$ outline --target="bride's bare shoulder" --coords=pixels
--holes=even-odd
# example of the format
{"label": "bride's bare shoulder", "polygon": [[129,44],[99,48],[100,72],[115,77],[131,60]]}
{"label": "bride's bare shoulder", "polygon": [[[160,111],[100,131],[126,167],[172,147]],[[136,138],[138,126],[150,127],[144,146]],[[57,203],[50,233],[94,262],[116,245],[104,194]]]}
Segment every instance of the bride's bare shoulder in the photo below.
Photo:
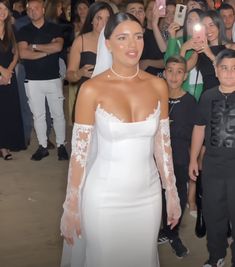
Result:
{"label": "bride's bare shoulder", "polygon": [[107,76],[106,71],[90,79],[83,83],[79,91],[79,94],[86,97],[90,97],[94,98],[98,96],[99,96],[100,93],[102,93],[104,86],[104,85],[106,81],[105,77]]}
{"label": "bride's bare shoulder", "polygon": [[141,71],[140,76],[148,85],[150,87],[159,95],[159,97],[166,95],[168,95],[168,88],[166,83],[164,79],[148,73],[144,71]]}

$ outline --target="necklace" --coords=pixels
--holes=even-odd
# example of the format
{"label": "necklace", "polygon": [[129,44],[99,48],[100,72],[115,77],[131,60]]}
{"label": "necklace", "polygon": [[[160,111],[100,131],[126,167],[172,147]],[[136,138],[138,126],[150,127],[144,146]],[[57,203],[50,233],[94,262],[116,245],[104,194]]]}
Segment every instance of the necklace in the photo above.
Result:
{"label": "necklace", "polygon": [[132,74],[134,75],[128,76],[124,76],[120,74],[119,74],[115,71],[114,70],[112,66],[110,68],[111,72],[118,77],[122,79],[132,79],[136,77],[138,75],[139,71],[139,65],[137,65],[137,69],[136,73]]}

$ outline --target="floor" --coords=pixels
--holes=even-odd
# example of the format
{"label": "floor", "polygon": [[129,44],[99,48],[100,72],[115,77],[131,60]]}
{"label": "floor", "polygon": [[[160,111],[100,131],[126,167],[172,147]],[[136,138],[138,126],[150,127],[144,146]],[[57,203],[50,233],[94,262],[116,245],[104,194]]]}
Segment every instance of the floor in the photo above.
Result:
{"label": "floor", "polygon": [[[48,157],[39,162],[30,161],[30,157],[37,147],[35,135],[34,132],[29,150],[13,153],[14,160],[7,162],[0,158],[0,267],[59,267],[62,247],[62,239],[60,235],[59,226],[62,209],[62,204],[65,196],[68,162],[61,161],[57,161],[56,150],[51,150]],[[177,259],[173,253],[168,243],[159,246],[160,263],[162,267],[201,267],[204,262],[208,258],[205,239],[198,239],[194,234],[195,219],[188,214],[187,209],[182,223],[181,234],[183,240],[190,250],[190,254],[183,259]],[[230,267],[230,251],[228,251],[228,255],[226,259],[226,267]],[[71,127],[68,127],[67,137],[71,137]]]}

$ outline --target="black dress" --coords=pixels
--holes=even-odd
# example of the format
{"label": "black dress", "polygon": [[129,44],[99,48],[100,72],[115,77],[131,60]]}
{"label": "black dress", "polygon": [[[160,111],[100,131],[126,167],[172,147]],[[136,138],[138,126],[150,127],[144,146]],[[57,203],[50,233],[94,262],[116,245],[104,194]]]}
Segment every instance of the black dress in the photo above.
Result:
{"label": "black dress", "polygon": [[[214,87],[219,85],[220,84],[219,81],[216,76],[214,67],[212,62],[204,53],[200,53],[202,54],[199,54],[197,66],[200,71],[202,75],[203,81],[203,91],[204,91],[208,89],[214,88]],[[214,46],[211,46],[210,48],[213,54],[216,56],[218,53],[226,48],[225,45],[218,45]]]}
{"label": "black dress", "polygon": [[[94,52],[88,51],[82,51],[80,55],[80,62],[79,69],[81,69],[84,65],[88,64],[90,65],[94,65],[95,67],[96,61],[96,54]],[[81,77],[81,78],[78,82],[78,89],[80,88],[83,83],[89,79],[88,77]]]}
{"label": "black dress", "polygon": [[[18,151],[26,148],[25,145],[23,126],[20,107],[18,91],[16,77],[15,73],[13,73],[10,84],[6,85],[0,85],[0,123],[1,127],[0,134],[0,148],[4,148],[9,149],[13,151]],[[13,59],[12,47],[10,46],[7,51],[3,51],[2,46],[1,39],[0,42],[0,65],[5,68],[7,68]]]}
{"label": "black dress", "polygon": [[[88,64],[90,65],[94,65],[95,67],[96,61],[96,53],[95,53],[91,51],[84,51],[84,46],[83,41],[84,43],[83,36],[84,35],[81,35],[82,41],[82,52],[80,54],[80,62],[79,69],[81,69],[84,65]],[[86,77],[82,76],[77,83],[77,89],[78,87],[77,94],[78,94],[80,88],[83,83],[89,79],[90,78]],[[72,114],[72,121],[74,122],[75,115],[75,111],[76,101],[75,101]]]}
{"label": "black dress", "polygon": [[[164,55],[160,50],[154,36],[153,30],[146,28],[144,34],[144,47],[143,52],[141,58],[141,60],[149,59],[152,60],[157,60],[162,59],[163,61]],[[145,71],[151,74],[161,77],[164,69],[148,66],[146,70]]]}

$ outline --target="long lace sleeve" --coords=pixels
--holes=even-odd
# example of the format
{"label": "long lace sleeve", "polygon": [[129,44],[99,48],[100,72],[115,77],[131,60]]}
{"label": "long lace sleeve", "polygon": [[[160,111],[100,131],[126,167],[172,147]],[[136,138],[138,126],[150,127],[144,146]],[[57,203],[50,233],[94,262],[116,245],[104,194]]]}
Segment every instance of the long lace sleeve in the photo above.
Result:
{"label": "long lace sleeve", "polygon": [[80,228],[79,203],[79,192],[81,184],[85,175],[88,154],[92,136],[94,126],[74,123],[73,131],[72,136],[72,149],[69,167],[68,176],[68,180],[66,198],[63,207],[64,211],[61,220],[61,231],[62,235],[68,238],[72,238],[76,230]]}
{"label": "long lace sleeve", "polygon": [[155,157],[157,165],[162,181],[162,185],[165,190],[167,205],[167,210],[168,218],[172,218],[177,219],[181,216],[181,212],[180,203],[175,182],[176,182],[176,177],[175,179],[172,157],[172,152],[170,139],[169,118],[165,119],[161,119],[159,123],[159,127],[155,138]]}

